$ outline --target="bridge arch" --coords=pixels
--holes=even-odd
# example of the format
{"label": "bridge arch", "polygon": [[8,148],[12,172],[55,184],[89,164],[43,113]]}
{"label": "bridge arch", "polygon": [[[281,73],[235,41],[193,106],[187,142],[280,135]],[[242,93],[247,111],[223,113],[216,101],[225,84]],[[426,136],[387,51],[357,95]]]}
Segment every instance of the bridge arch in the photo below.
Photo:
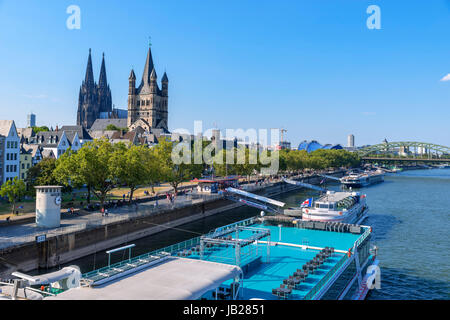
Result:
{"label": "bridge arch", "polygon": [[366,157],[370,155],[384,154],[403,153],[407,154],[411,152],[415,155],[420,155],[432,157],[433,155],[440,157],[444,156],[446,157],[450,157],[450,147],[448,147],[431,143],[421,142],[404,141],[400,142],[388,142],[386,141],[382,143],[370,146],[357,150],[358,155],[361,157]]}

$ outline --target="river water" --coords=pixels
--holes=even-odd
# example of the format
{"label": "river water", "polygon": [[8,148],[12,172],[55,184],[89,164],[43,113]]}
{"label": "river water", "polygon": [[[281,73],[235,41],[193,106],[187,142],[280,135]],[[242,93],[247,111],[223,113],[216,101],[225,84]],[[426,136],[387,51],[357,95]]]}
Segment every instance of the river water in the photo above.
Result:
{"label": "river water", "polygon": [[[367,195],[367,201],[370,209],[368,218],[363,223],[373,227],[372,243],[377,245],[381,271],[381,288],[372,290],[367,299],[450,299],[450,241],[449,237],[450,223],[450,169],[432,169],[430,170],[418,170],[386,175],[384,182],[359,190]],[[201,235],[217,227],[257,215],[259,211],[245,206],[237,209],[200,220],[141,239],[132,241],[137,246],[133,248],[132,257],[144,253]],[[74,261],[66,265],[78,265],[83,273],[107,265],[107,255],[103,251]],[[314,191],[302,190],[282,195],[276,198],[291,205],[296,205],[308,197],[318,195]],[[128,258],[128,251],[112,255],[112,263]],[[329,184],[328,188],[337,190],[341,187],[336,184]]]}

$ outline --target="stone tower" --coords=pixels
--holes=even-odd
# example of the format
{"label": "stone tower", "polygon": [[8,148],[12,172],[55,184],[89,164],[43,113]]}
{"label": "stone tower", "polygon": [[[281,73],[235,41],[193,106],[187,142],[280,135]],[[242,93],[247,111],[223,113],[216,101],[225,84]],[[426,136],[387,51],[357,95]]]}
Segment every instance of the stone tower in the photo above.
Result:
{"label": "stone tower", "polygon": [[136,89],[136,77],[133,69],[131,72],[129,78],[128,113],[128,127],[132,127],[138,120],[141,126],[148,127],[145,129],[162,129],[163,131],[168,132],[168,83],[169,81],[166,73],[163,75],[160,89],[157,82],[157,75],[154,66],[152,57],[151,48],[149,48],[142,78],[141,84]]}
{"label": "stone tower", "polygon": [[100,118],[100,112],[112,112],[112,101],[110,88],[107,82],[105,62],[103,53],[103,57],[99,80],[99,84],[97,85],[94,79],[93,73],[91,53],[91,49],[89,49],[89,53],[85,79],[82,83],[79,93],[79,98],[77,116],[77,125],[81,125],[88,129],[92,126],[96,119]]}

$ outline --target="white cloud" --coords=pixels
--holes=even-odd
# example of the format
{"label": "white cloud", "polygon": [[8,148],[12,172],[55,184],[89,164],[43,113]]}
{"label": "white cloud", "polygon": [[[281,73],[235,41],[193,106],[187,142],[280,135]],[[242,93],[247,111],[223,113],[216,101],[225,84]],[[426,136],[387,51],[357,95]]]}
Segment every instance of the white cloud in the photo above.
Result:
{"label": "white cloud", "polygon": [[450,81],[450,73],[448,74],[441,79],[440,81]]}
{"label": "white cloud", "polygon": [[32,99],[45,99],[49,97],[45,94],[39,94],[35,95],[27,94],[23,94],[24,97]]}

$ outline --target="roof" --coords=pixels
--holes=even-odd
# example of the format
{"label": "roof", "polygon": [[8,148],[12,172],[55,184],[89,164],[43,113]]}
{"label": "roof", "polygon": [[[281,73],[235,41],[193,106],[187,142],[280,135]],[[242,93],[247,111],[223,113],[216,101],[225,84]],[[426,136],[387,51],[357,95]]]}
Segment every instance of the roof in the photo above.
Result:
{"label": "roof", "polygon": [[95,131],[106,130],[107,125],[113,125],[119,128],[123,128],[127,127],[127,118],[123,118],[125,119],[96,119],[90,129],[91,131]]}
{"label": "roof", "polygon": [[56,158],[53,151],[49,149],[44,149],[41,153],[43,158]]}
{"label": "roof", "polygon": [[35,144],[22,144],[21,147],[26,153],[31,153],[32,157],[35,157],[37,152],[40,150],[39,147],[39,145]]}
{"label": "roof", "polygon": [[218,287],[225,281],[239,276],[242,272],[238,266],[230,265],[207,261],[176,257],[169,257],[168,259],[152,267],[96,287],[82,287],[68,290],[48,299],[51,300],[195,300],[201,298],[205,293]]}
{"label": "roof", "polygon": [[338,144],[334,145],[328,144],[322,145],[318,142],[314,140],[310,141],[306,141],[306,140],[300,143],[298,147],[298,150],[305,150],[309,153],[319,149],[343,149],[341,145]]}
{"label": "roof", "polygon": [[10,129],[14,122],[13,120],[0,120],[0,135],[4,136],[8,136]]}
{"label": "roof", "polygon": [[77,126],[63,126],[58,130],[61,131],[65,131],[66,133],[67,138],[72,142],[75,134],[73,133],[78,133],[78,138],[81,140],[92,140],[92,138],[89,134],[89,133],[86,129],[86,128],[80,125],[75,125]]}

